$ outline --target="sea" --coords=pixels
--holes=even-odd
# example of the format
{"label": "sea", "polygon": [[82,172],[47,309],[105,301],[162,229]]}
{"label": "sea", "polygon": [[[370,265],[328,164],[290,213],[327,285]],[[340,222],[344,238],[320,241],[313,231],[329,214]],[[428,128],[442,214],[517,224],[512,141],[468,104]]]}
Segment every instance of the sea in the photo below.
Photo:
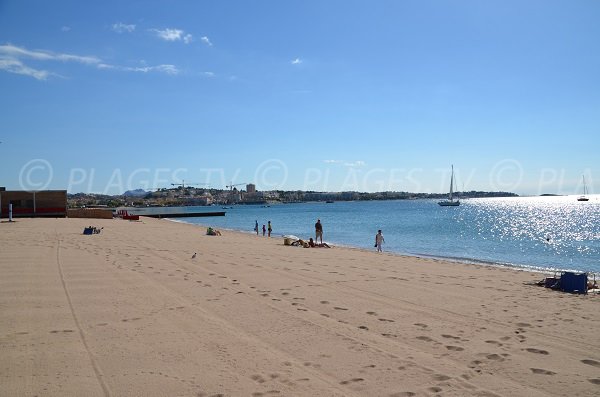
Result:
{"label": "sea", "polygon": [[[589,202],[578,202],[575,196],[556,196],[464,199],[459,207],[440,207],[435,200],[416,200],[313,202],[286,204],[195,207],[181,207],[179,211],[188,212],[225,211],[227,215],[216,217],[179,218],[175,221],[221,229],[254,233],[254,225],[257,220],[262,238],[262,225],[270,221],[273,229],[272,238],[293,235],[305,239],[314,236],[314,225],[318,218],[323,225],[324,241],[336,246],[345,246],[374,250],[375,235],[380,228],[385,238],[384,251],[409,256],[440,258],[456,262],[513,267],[536,271],[574,271],[600,274],[600,195],[589,195]],[[147,209],[154,212],[160,209]]]}

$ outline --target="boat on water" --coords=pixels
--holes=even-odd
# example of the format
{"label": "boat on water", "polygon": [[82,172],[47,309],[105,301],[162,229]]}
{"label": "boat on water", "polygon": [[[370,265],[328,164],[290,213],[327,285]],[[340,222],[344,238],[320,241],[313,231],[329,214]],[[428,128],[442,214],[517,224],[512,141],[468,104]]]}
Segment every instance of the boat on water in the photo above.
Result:
{"label": "boat on water", "polygon": [[451,177],[449,193],[449,199],[440,201],[437,203],[441,206],[459,206],[460,204],[460,200],[458,199],[454,200],[454,194],[453,190],[454,186],[454,179],[453,164],[452,166]]}
{"label": "boat on water", "polygon": [[585,176],[583,176],[583,195],[579,196],[577,199],[577,201],[583,201],[581,202],[588,201],[589,201],[589,198],[587,197],[588,191],[587,193],[587,188],[585,180]]}

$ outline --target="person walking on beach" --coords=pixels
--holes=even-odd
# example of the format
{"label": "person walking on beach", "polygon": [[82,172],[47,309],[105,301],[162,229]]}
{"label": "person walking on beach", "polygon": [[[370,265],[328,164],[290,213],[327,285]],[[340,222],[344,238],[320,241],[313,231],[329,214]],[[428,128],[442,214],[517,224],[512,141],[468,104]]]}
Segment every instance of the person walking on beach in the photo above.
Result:
{"label": "person walking on beach", "polygon": [[263,237],[265,236],[266,232],[266,227],[263,223],[262,229],[262,233]]}
{"label": "person walking on beach", "polygon": [[268,221],[268,237],[271,237],[272,228],[271,221]]}
{"label": "person walking on beach", "polygon": [[258,236],[259,233],[259,227],[257,219],[255,222],[254,230]]}
{"label": "person walking on beach", "polygon": [[378,232],[375,237],[375,247],[377,248],[377,252],[382,252],[382,243],[386,242],[385,241],[384,238],[382,234],[382,230],[378,230]]}
{"label": "person walking on beach", "polygon": [[320,242],[323,243],[323,228],[320,219],[318,219],[315,225],[315,241],[317,241],[320,237]]}

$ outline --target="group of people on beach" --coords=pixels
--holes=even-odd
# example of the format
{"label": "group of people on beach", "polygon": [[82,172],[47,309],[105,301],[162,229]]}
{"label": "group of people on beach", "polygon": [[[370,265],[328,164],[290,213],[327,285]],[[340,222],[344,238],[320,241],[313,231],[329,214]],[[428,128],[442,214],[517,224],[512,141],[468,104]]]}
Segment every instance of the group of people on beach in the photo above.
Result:
{"label": "group of people on beach", "polygon": [[[314,226],[315,230],[315,239],[310,238],[309,241],[300,240],[296,241],[294,245],[298,245],[306,247],[322,247],[331,248],[328,244],[323,242],[323,225],[320,219],[318,219]],[[375,237],[375,242],[374,246],[377,250],[377,252],[382,252],[382,245],[385,241],[381,228],[377,233]],[[262,234],[264,238],[264,236],[271,237],[272,229],[272,224],[270,220],[269,220],[266,226],[264,223],[262,226]],[[254,231],[258,237],[260,231],[259,226],[258,219],[255,222]]]}
{"label": "group of people on beach", "polygon": [[[267,224],[268,225],[263,224],[262,227],[262,234],[264,238],[266,234],[268,236],[266,237],[271,237],[272,229],[272,225],[270,219]],[[256,235],[259,235],[259,225],[257,219],[255,222],[254,230],[256,233]]]}

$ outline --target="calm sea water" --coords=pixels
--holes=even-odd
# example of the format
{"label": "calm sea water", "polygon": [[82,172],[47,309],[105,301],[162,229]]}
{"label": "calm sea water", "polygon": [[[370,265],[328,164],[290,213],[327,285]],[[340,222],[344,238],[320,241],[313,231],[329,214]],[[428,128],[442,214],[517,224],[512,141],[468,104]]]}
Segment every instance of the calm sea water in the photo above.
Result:
{"label": "calm sea water", "polygon": [[[303,238],[314,237],[314,223],[320,218],[324,228],[324,240],[334,244],[357,247],[374,250],[374,237],[378,229],[382,229],[385,238],[384,251],[410,255],[438,257],[464,262],[487,263],[538,269],[589,271],[600,274],[600,197],[591,195],[589,202],[577,202],[574,196],[554,197],[474,199],[462,200],[460,207],[439,207],[436,201],[418,200],[318,203],[282,204],[268,207],[239,205],[226,209],[226,216],[207,218],[179,218],[188,223],[252,232],[256,219],[261,227],[270,220],[273,226],[273,235],[277,237],[290,234]],[[221,207],[186,207],[185,211],[222,211]]]}

